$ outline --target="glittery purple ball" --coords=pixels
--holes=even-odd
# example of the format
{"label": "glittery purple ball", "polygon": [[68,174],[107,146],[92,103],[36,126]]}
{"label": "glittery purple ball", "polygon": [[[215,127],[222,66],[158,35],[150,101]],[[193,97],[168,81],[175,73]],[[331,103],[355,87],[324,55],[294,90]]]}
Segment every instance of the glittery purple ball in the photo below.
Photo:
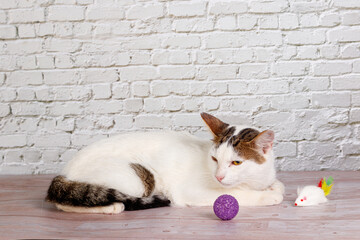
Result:
{"label": "glittery purple ball", "polygon": [[222,195],[218,197],[214,203],[213,208],[214,212],[216,215],[218,217],[223,220],[230,220],[234,218],[237,214],[239,210],[239,206],[237,201],[233,196],[229,195]]}

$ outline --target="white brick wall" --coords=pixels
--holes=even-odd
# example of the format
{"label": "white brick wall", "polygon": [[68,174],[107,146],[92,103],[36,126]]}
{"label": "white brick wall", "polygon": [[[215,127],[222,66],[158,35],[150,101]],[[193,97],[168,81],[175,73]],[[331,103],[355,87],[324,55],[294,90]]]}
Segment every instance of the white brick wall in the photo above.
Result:
{"label": "white brick wall", "polygon": [[327,169],[360,170],[360,0],[354,0],[207,0],[177,0],[171,1],[157,0],[75,0],[69,1],[31,0],[0,0],[0,174],[56,173],[80,148],[95,141],[121,132],[160,129],[187,130],[197,135],[209,137],[199,115],[200,111],[207,111],[234,124],[250,124],[263,129],[272,128],[276,133],[277,168],[283,170],[316,170]]}

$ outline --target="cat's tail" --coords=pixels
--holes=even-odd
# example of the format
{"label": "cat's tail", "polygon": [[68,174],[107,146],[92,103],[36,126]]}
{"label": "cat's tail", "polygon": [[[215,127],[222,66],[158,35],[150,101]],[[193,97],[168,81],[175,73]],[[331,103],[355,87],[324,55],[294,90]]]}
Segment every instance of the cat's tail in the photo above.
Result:
{"label": "cat's tail", "polygon": [[166,197],[159,195],[155,195],[141,198],[133,197],[122,193],[112,188],[108,188],[100,185],[91,184],[68,180],[63,176],[56,176],[52,181],[49,187],[46,198],[47,201],[63,205],[85,207],[90,207],[107,206],[117,202],[122,202],[125,206],[125,210],[129,211],[153,208],[169,206],[171,202]]}

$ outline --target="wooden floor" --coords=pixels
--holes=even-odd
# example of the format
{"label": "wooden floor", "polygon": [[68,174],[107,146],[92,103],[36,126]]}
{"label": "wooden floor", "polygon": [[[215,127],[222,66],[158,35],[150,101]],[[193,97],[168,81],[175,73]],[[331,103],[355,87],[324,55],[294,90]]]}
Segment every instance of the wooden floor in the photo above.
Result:
{"label": "wooden floor", "polygon": [[[112,238],[117,239],[124,238],[128,239],[135,238],[167,239],[171,238],[214,239],[297,239],[305,240],[314,239],[360,239],[360,172],[283,172],[278,175],[286,187],[286,194],[284,202],[278,206],[264,207],[241,207],[239,213],[236,218],[230,221],[221,221],[214,215],[211,207],[193,208],[163,208],[132,212],[125,212],[119,215],[100,215],[92,214],[86,215],[67,213],[56,210],[54,206],[44,201],[45,193],[52,177],[48,175],[32,176],[0,176],[0,239],[15,239],[48,238],[67,239],[92,238],[101,239]],[[294,207],[297,185],[315,185],[322,176],[333,176],[335,184],[329,202],[323,205],[314,207]]]}

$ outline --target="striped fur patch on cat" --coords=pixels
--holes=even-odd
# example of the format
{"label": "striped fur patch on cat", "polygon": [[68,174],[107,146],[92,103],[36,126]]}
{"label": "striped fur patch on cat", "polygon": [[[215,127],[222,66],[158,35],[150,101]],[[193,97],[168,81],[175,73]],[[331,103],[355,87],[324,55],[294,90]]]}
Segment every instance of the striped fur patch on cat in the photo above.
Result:
{"label": "striped fur patch on cat", "polygon": [[124,204],[127,211],[138,210],[152,208],[169,206],[170,202],[165,196],[155,195],[149,197],[137,198],[122,193],[114,189],[99,185],[68,180],[63,176],[57,176],[52,181],[48,190],[46,199],[47,201],[62,205],[85,207],[92,207],[107,206],[117,202],[120,202]]}
{"label": "striped fur patch on cat", "polygon": [[131,163],[130,165],[134,170],[138,176],[142,181],[145,189],[143,197],[148,197],[153,191],[155,187],[155,182],[153,174],[148,170],[144,167],[142,165],[138,164]]}

